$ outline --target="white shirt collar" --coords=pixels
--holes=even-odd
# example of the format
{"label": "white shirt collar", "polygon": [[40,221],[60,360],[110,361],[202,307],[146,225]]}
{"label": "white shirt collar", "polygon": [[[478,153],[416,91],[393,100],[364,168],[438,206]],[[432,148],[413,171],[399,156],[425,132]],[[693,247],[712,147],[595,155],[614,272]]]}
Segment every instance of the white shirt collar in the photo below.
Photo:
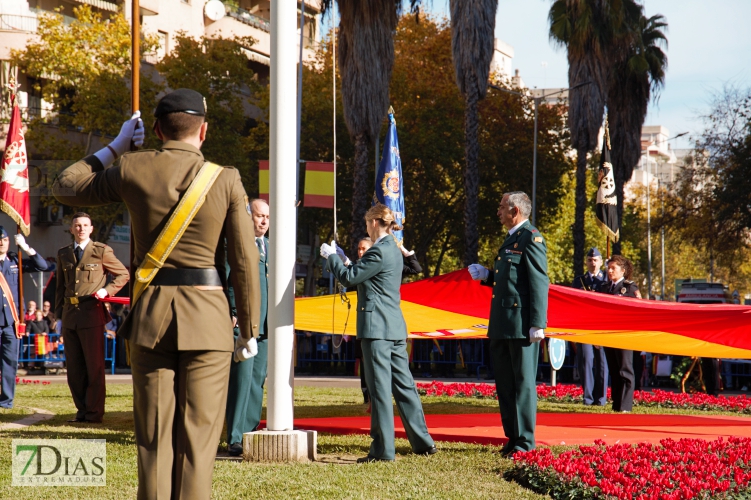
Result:
{"label": "white shirt collar", "polygon": [[373,243],[374,245],[378,243],[380,241],[388,236],[389,236],[389,234],[385,234],[387,235],[384,235],[379,238]]}
{"label": "white shirt collar", "polygon": [[515,233],[528,219],[525,219],[513,227],[508,231],[509,235],[511,235]]}
{"label": "white shirt collar", "polygon": [[589,276],[594,279],[599,277],[599,271],[596,273],[594,273],[588,272]]}
{"label": "white shirt collar", "polygon": [[79,247],[83,250],[85,250],[86,247],[91,240],[90,241],[90,238],[80,243],[75,243],[74,248],[74,249]]}
{"label": "white shirt collar", "polygon": [[613,286],[616,286],[624,280],[623,276],[622,278],[621,278],[617,281],[613,283]]}

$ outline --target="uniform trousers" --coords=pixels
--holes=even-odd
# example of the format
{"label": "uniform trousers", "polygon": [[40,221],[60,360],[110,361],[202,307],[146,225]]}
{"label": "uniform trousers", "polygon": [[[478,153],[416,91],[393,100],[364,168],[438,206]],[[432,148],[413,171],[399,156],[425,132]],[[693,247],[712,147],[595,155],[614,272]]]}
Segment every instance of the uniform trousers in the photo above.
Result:
{"label": "uniform trousers", "polygon": [[12,408],[13,406],[17,372],[20,340],[16,338],[14,325],[0,327],[0,342],[1,360],[0,371],[2,380],[1,385],[2,391],[0,394],[0,408]]}
{"label": "uniform trousers", "polygon": [[532,451],[535,447],[534,431],[535,433],[537,401],[536,380],[539,351],[539,342],[531,343],[526,339],[490,339],[490,351],[495,372],[495,380],[503,429],[508,441],[504,448],[510,450]]}
{"label": "uniform trousers", "polygon": [[77,409],[76,418],[94,422],[101,422],[104,414],[106,393],[105,376],[105,342],[104,325],[91,328],[83,328],[75,329],[63,328],[63,336],[65,348],[67,380],[74,403]]}
{"label": "uniform trousers", "polygon": [[611,383],[611,395],[613,402],[612,410],[617,412],[626,411],[631,411],[633,406],[634,386],[633,351],[607,347],[605,349]]}
{"label": "uniform trousers", "polygon": [[230,365],[230,370],[226,412],[227,432],[227,444],[243,443],[243,433],[256,431],[260,423],[263,403],[264,385],[267,374],[268,348],[268,337],[257,341],[258,351],[257,355],[247,360],[238,363],[233,360]]}
{"label": "uniform trousers", "polygon": [[231,352],[202,350],[182,351],[177,350],[177,327],[174,319],[164,336],[153,349],[131,344],[131,360],[134,394],[135,437],[138,448],[138,499],[207,499],[211,497],[213,468],[222,427],[226,401]]}
{"label": "uniform trousers", "polygon": [[421,402],[419,398],[414,380],[409,369],[409,363],[405,340],[362,339],[363,362],[367,384],[372,402],[371,417],[371,436],[373,440],[369,452],[370,457],[388,460],[395,459],[395,444],[392,393],[412,450],[416,453],[423,453],[435,445],[428,431]]}
{"label": "uniform trousers", "polygon": [[604,406],[607,404],[608,368],[605,352],[603,347],[595,348],[595,346],[587,344],[577,344],[577,362],[582,383],[584,404]]}

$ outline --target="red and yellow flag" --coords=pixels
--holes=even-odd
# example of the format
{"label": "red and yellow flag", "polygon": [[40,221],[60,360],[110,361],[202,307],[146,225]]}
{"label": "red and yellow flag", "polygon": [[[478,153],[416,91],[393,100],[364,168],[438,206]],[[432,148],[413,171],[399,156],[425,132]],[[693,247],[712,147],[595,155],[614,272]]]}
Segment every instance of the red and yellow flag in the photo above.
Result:
{"label": "red and yellow flag", "polygon": [[20,112],[16,98],[15,91],[12,96],[12,111],[2,164],[0,168],[0,210],[8,214],[18,225],[24,234],[28,236],[30,229],[29,183],[28,170],[28,162]]}
{"label": "red and yellow flag", "polygon": [[334,165],[330,162],[306,162],[305,178],[304,199],[303,203],[305,207],[334,208]]}
{"label": "red and yellow flag", "polygon": [[259,197],[269,203],[269,160],[259,160]]}

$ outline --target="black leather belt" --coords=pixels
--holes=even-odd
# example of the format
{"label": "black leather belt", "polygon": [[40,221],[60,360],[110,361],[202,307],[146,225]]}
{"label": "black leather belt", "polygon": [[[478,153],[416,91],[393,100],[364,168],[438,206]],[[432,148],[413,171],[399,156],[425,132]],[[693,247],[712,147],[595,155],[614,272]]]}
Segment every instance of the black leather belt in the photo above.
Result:
{"label": "black leather belt", "polygon": [[149,285],[156,286],[223,286],[216,268],[202,269],[180,268],[182,269],[161,268]]}
{"label": "black leather belt", "polygon": [[74,305],[78,305],[79,303],[88,302],[86,301],[96,300],[96,297],[95,297],[91,295],[85,295],[87,296],[75,297],[65,297],[65,301],[70,304]]}

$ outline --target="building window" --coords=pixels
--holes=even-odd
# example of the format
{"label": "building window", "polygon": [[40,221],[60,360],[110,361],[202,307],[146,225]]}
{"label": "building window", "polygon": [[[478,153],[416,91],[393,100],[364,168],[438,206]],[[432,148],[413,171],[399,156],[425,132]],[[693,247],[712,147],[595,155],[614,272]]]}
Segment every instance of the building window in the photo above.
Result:
{"label": "building window", "polygon": [[157,61],[162,60],[169,52],[168,42],[169,43],[168,33],[162,31],[158,31],[158,37],[159,45],[156,50]]}

